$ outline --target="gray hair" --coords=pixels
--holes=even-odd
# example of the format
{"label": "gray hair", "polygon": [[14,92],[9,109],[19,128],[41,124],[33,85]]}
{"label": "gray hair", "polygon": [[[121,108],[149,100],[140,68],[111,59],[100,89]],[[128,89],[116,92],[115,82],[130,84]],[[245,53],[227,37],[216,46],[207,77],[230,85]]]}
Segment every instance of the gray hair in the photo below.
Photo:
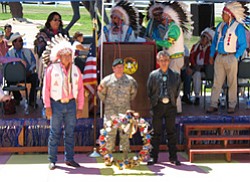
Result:
{"label": "gray hair", "polygon": [[163,51],[159,51],[157,54],[157,58],[156,56],[157,60],[161,57],[166,57],[168,60],[170,57],[169,53],[165,50],[161,50]]}

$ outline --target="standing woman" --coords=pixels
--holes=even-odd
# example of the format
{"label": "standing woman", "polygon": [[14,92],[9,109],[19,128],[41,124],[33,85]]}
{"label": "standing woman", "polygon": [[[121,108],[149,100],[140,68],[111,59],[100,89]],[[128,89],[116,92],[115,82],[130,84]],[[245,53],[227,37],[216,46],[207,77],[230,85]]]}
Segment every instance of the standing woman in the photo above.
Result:
{"label": "standing woman", "polygon": [[44,50],[45,50],[47,43],[47,41],[51,41],[52,38],[56,35],[61,34],[64,36],[70,37],[69,36],[68,31],[67,31],[63,28],[63,24],[61,16],[58,12],[54,12],[50,13],[45,24],[44,28],[41,29],[37,35],[34,43],[35,47],[35,53],[38,55],[39,59],[37,67],[38,69],[38,76],[40,80],[42,80],[43,66],[41,59],[40,59]]}

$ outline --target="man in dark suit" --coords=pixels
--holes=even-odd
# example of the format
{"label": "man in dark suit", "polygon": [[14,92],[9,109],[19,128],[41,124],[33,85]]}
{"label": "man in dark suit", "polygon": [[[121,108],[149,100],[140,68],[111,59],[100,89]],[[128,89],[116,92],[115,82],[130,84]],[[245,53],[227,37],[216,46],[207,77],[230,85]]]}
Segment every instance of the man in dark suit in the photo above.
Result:
{"label": "man in dark suit", "polygon": [[152,150],[150,153],[150,158],[147,165],[152,165],[158,162],[159,145],[161,141],[162,127],[162,120],[165,119],[166,121],[166,128],[168,142],[169,156],[169,161],[176,165],[181,165],[180,161],[178,161],[177,154],[177,148],[176,146],[177,142],[177,138],[175,124],[176,113],[177,113],[176,101],[180,91],[180,86],[181,80],[179,74],[172,71],[169,67],[170,62],[170,58],[169,54],[165,51],[160,51],[157,55],[157,63],[159,64],[160,68],[151,72],[149,76],[147,84],[147,88],[148,96],[150,100],[153,117],[152,124],[153,129],[152,140]]}

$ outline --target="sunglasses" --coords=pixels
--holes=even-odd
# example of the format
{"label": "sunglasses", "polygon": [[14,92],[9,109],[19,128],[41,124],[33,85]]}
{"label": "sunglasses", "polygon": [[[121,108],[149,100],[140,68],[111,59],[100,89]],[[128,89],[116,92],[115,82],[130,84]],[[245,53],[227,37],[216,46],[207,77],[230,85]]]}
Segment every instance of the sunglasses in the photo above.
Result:
{"label": "sunglasses", "polygon": [[24,41],[22,40],[16,40],[13,42],[17,42],[22,43]]}
{"label": "sunglasses", "polygon": [[54,18],[51,20],[56,21],[61,21],[61,19]]}

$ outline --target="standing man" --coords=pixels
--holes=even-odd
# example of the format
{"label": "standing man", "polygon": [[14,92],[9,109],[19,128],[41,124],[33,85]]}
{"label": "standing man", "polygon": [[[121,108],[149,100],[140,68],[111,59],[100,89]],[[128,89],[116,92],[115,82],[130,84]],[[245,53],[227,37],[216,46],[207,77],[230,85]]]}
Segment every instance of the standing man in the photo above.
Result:
{"label": "standing man", "polygon": [[165,119],[166,123],[166,128],[163,129],[167,132],[168,147],[169,153],[169,161],[176,165],[181,165],[181,164],[177,157],[177,148],[176,146],[177,142],[177,138],[175,122],[176,116],[176,101],[180,91],[180,86],[181,80],[179,74],[174,72],[169,68],[170,62],[170,55],[165,51],[160,51],[157,55],[157,63],[159,64],[160,68],[151,72],[148,79],[147,86],[147,91],[149,99],[150,99],[153,116],[152,124],[153,128],[153,133],[151,142],[153,148],[150,154],[150,158],[147,165],[152,165],[158,162],[159,146],[161,141],[162,129],[162,120]]}
{"label": "standing man", "polygon": [[[105,104],[104,116],[104,126],[110,120],[112,115],[118,116],[118,114],[126,114],[126,111],[131,109],[131,102],[135,97],[137,93],[137,83],[135,79],[129,75],[124,74],[124,64],[122,59],[118,58],[113,61],[112,65],[113,73],[107,76],[103,79],[98,87],[98,95],[101,101]],[[120,139],[120,144],[122,147],[124,160],[128,159],[129,145],[129,133],[126,133],[119,129]],[[111,131],[107,133],[109,139],[106,144],[107,149],[109,154],[111,154],[115,146],[116,137],[118,128],[111,128]],[[108,166],[112,164],[106,164]]]}
{"label": "standing man", "polygon": [[[6,57],[9,57],[20,58],[24,64],[26,68],[26,75],[27,83],[31,83],[31,87],[29,97],[29,105],[33,107],[37,107],[38,106],[35,102],[35,96],[36,88],[39,84],[38,76],[36,72],[36,61],[35,57],[33,53],[30,49],[26,48],[23,48],[23,41],[22,37],[25,35],[21,35],[19,32],[15,32],[10,38],[8,42],[9,46],[10,45],[12,44],[12,48],[9,49],[6,55]],[[13,93],[15,101],[16,101],[17,105],[19,105],[22,99],[21,95],[19,91],[14,91]]]}
{"label": "standing man", "polygon": [[50,59],[52,63],[46,70],[44,79],[43,92],[43,100],[46,110],[46,115],[50,120],[50,132],[48,145],[49,165],[49,169],[52,170],[56,168],[57,157],[58,149],[57,149],[60,141],[61,135],[62,125],[64,125],[64,131],[65,161],[66,165],[74,167],[81,167],[78,163],[74,161],[74,131],[76,123],[76,119],[79,118],[82,112],[84,101],[84,91],[81,74],[80,70],[73,63],[74,52],[70,42],[66,41],[61,41],[64,37],[56,37],[54,42],[55,44],[51,50]]}
{"label": "standing man", "polygon": [[[184,33],[189,34],[191,33],[191,29],[187,26],[192,27],[192,22],[190,18],[191,16],[185,8],[184,4],[177,2],[173,2],[173,3],[164,7],[162,18],[162,24],[166,27],[168,27],[168,29],[163,39],[164,40],[156,40],[156,45],[168,50],[168,52],[170,55],[170,63],[169,68],[176,72],[180,74],[181,70],[184,65]],[[180,113],[182,112],[182,108],[180,96],[179,96],[177,100],[177,112]]]}
{"label": "standing man", "polygon": [[[164,35],[165,36],[167,29],[167,27],[166,26],[162,24],[162,17],[164,6],[164,5],[165,4],[156,2],[149,7],[151,8],[148,8],[148,12],[147,15],[149,19],[147,26],[145,35],[147,40],[147,41],[158,40],[163,40]],[[159,47],[156,49],[161,50],[162,50],[162,47]]]}
{"label": "standing man", "polygon": [[[218,111],[218,100],[223,84],[227,77],[228,92],[229,106],[227,112],[230,114],[235,112],[235,107],[237,103],[237,79],[238,65],[238,61],[240,57],[244,52],[247,46],[245,30],[244,28],[245,10],[241,3],[237,2],[231,2],[226,4],[222,12],[222,17],[223,21],[217,26],[214,38],[211,47],[209,63],[212,64],[214,63],[214,83],[212,88],[211,101],[210,106],[207,111],[207,113],[212,113]],[[218,53],[214,62],[213,58],[217,50]]]}
{"label": "standing man", "polygon": [[[138,18],[139,20],[139,16],[138,11],[135,7],[133,7],[131,3],[127,1],[119,1],[111,10],[110,14],[111,21],[109,22],[111,23],[103,27],[103,35],[102,33],[103,38],[103,42],[135,42],[137,34],[139,34],[139,30],[140,28]],[[100,40],[99,43],[100,45]]]}

